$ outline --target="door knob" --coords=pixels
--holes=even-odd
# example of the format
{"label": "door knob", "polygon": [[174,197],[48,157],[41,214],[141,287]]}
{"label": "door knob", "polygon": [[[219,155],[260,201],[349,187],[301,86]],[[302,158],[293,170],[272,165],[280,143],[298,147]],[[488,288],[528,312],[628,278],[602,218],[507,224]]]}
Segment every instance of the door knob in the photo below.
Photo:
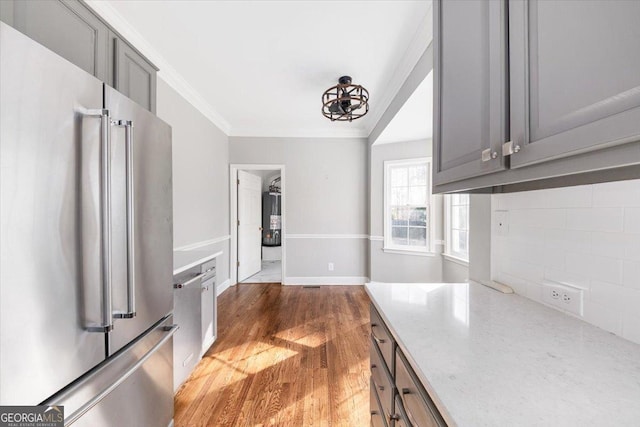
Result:
{"label": "door knob", "polygon": [[260,226],[259,229],[261,231],[263,231],[263,227]]}

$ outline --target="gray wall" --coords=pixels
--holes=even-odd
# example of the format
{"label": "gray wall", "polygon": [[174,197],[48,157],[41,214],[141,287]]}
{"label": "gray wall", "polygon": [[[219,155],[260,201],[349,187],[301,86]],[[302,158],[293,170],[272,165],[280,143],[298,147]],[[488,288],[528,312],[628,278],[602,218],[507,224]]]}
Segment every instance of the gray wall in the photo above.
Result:
{"label": "gray wall", "polygon": [[[370,168],[370,235],[374,237],[370,244],[370,260],[371,280],[386,282],[442,282],[442,258],[440,254],[443,248],[441,244],[435,244],[436,256],[423,256],[388,253],[383,252],[384,241],[374,239],[383,236],[384,228],[384,161],[391,160],[407,159],[431,156],[431,140],[416,141],[377,145],[371,145]],[[443,208],[441,195],[434,195],[435,210],[435,242],[442,241],[443,237],[442,230]]]}
{"label": "gray wall", "polygon": [[491,195],[487,194],[471,194],[470,199],[469,226],[470,230],[469,241],[469,278],[476,281],[487,281],[491,279]]}
{"label": "gray wall", "polygon": [[457,283],[466,282],[469,277],[469,268],[453,261],[443,258],[443,274],[442,281],[446,283]]}
{"label": "gray wall", "polygon": [[[305,138],[229,137],[229,163],[234,164],[280,164],[285,165],[286,235],[295,235],[287,239],[285,278],[300,278],[304,281],[314,278],[327,278],[325,282],[332,282],[331,278],[358,278],[367,277],[367,244],[362,235],[367,235],[367,172],[366,163],[368,144],[366,138]],[[334,262],[335,271],[328,271],[328,262]],[[334,235],[350,235],[339,238]]]}
{"label": "gray wall", "polygon": [[157,87],[157,116],[172,126],[173,148],[173,189],[174,249],[216,239],[225,239],[217,243],[202,246],[196,249],[223,251],[223,256],[218,259],[218,284],[229,278],[228,264],[229,240],[225,238],[229,235],[229,179],[228,164],[229,150],[228,137],[165,82],[159,77]]}

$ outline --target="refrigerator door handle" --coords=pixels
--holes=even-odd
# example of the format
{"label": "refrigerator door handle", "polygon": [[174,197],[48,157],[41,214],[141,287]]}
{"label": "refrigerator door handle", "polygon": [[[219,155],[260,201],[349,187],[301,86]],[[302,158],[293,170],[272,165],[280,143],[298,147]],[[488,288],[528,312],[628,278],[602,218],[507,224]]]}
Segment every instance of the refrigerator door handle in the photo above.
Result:
{"label": "refrigerator door handle", "polygon": [[92,398],[77,410],[64,419],[64,425],[68,426],[76,422],[79,418],[90,410],[99,403],[129,378],[133,374],[169,340],[170,340],[179,328],[179,326],[175,324],[169,326],[165,326],[161,329],[168,333],[139,359],[131,366],[115,381]]}
{"label": "refrigerator door handle", "polygon": [[86,116],[100,117],[101,121],[100,138],[100,182],[101,228],[101,266],[102,288],[102,325],[96,326],[92,325],[86,328],[90,332],[97,332],[102,333],[109,332],[113,329],[112,306],[111,269],[111,190],[110,186],[111,166],[111,126],[110,111],[107,109],[93,109],[84,111]]}
{"label": "refrigerator door handle", "polygon": [[134,186],[134,177],[133,158],[134,152],[133,147],[134,143],[133,126],[132,121],[124,120],[118,120],[115,125],[124,127],[125,131],[126,198],[126,234],[127,256],[127,311],[124,313],[114,313],[114,318],[134,318],[136,315],[136,306],[135,295],[136,291],[135,280],[135,237]]}

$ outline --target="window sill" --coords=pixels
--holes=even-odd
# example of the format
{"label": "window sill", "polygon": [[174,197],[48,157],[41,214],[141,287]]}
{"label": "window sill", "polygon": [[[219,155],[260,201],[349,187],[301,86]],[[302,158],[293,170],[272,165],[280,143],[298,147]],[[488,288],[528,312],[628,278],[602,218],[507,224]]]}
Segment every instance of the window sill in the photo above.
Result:
{"label": "window sill", "polygon": [[467,267],[469,266],[469,262],[468,261],[455,256],[444,253],[441,255],[447,260],[454,263]]}
{"label": "window sill", "polygon": [[437,254],[433,252],[405,250],[400,249],[382,248],[383,252],[388,253],[406,255],[418,256],[427,257],[433,257],[437,255]]}

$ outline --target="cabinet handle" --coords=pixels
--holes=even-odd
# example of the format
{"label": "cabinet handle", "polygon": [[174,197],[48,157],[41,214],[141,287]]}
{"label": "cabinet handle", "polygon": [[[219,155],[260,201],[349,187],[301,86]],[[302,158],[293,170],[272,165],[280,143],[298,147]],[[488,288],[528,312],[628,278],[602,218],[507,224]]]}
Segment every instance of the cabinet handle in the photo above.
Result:
{"label": "cabinet handle", "polygon": [[174,289],[180,289],[186,287],[200,279],[204,276],[205,276],[205,273],[200,273],[187,281],[182,283],[177,283],[173,285]]}
{"label": "cabinet handle", "polygon": [[378,344],[382,344],[386,342],[384,339],[382,339],[378,338],[372,330],[371,334],[374,339]]}
{"label": "cabinet handle", "polygon": [[385,389],[385,387],[381,385],[379,386],[378,387],[380,391],[384,391]]}
{"label": "cabinet handle", "polygon": [[502,146],[502,153],[503,157],[519,152],[521,149],[520,145],[512,143],[514,142],[512,141],[507,141],[509,142],[505,142]]}
{"label": "cabinet handle", "polygon": [[389,416],[389,419],[392,420],[399,420],[401,419],[399,415],[397,414],[393,414]]}
{"label": "cabinet handle", "polygon": [[495,151],[492,152],[490,148],[483,150],[481,154],[481,158],[483,162],[487,162],[498,157],[498,153]]}
{"label": "cabinet handle", "polygon": [[402,388],[401,392],[404,396],[405,395],[411,394],[411,392],[409,388]]}

